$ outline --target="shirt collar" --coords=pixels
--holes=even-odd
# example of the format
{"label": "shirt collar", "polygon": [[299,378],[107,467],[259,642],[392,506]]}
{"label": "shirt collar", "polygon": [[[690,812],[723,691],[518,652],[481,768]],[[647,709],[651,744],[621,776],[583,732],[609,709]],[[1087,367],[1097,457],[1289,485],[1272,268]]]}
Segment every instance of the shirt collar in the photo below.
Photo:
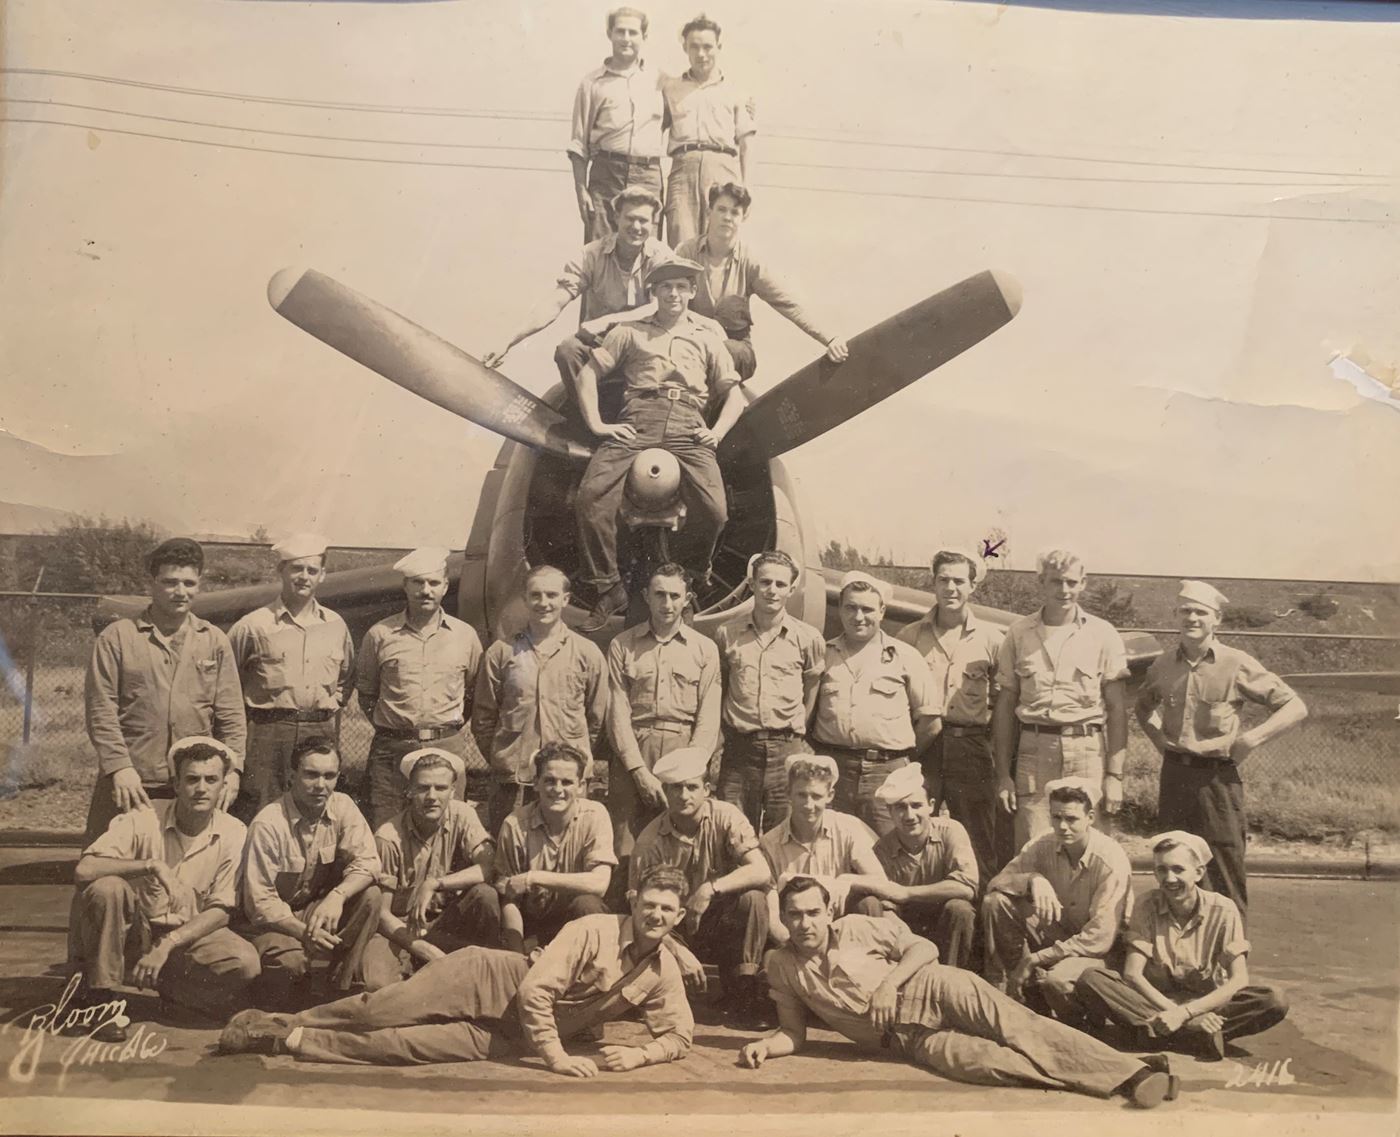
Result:
{"label": "shirt collar", "polygon": [[[1188,931],[1200,924],[1203,919],[1204,911],[1207,902],[1204,890],[1198,886],[1196,906],[1193,912],[1179,925],[1182,931]],[[1175,919],[1171,911],[1166,895],[1159,888],[1153,891],[1152,896],[1153,906],[1157,914],[1165,920],[1175,923]]]}
{"label": "shirt collar", "polygon": [[645,71],[646,62],[644,58],[638,57],[629,67],[622,69],[614,67],[611,62],[611,56],[605,58],[601,66],[601,71],[611,74],[625,77],[636,71]]}
{"label": "shirt collar", "polygon": [[282,803],[285,815],[290,827],[294,828],[299,824],[312,825],[331,821],[331,807],[334,800],[334,792],[330,797],[319,819],[313,820],[302,812],[295,802],[293,795],[290,790],[283,794]]}
{"label": "shirt collar", "polygon": [[535,641],[528,627],[517,633],[515,638],[517,642],[522,643],[527,650],[532,650],[546,659],[551,658],[565,647],[574,633],[565,625],[560,632],[550,639],[545,641]]}
{"label": "shirt collar", "polygon": [[[211,626],[205,621],[192,612],[188,612],[180,627],[171,635],[177,635],[186,628],[194,630],[203,630]],[[150,617],[150,610],[148,606],[134,621],[138,629],[143,632],[155,631],[164,637]]]}
{"label": "shirt collar", "polygon": [[[529,824],[530,828],[546,829],[546,824],[543,812],[540,808],[538,802],[531,802],[530,807]],[[580,802],[575,799],[568,818],[561,833],[574,823],[579,815]]]}
{"label": "shirt collar", "polygon": [[647,622],[641,625],[647,637],[658,643],[667,642],[671,639],[677,639],[684,643],[688,643],[688,634],[689,630],[684,622],[679,623],[671,637],[666,641],[662,641],[657,637],[649,619]]}
{"label": "shirt collar", "polygon": [[723,72],[717,68],[713,70],[709,79],[703,82],[697,79],[694,75],[692,69],[687,68],[683,78],[701,88],[712,86],[721,83],[724,78]]}
{"label": "shirt collar", "polygon": [[[959,632],[963,635],[968,635],[974,632],[979,627],[979,622],[970,604],[965,609],[965,616]],[[925,622],[936,634],[939,630],[936,620],[938,606],[936,602],[930,609],[925,618]]]}
{"label": "shirt collar", "polygon": [[[435,631],[445,626],[448,618],[444,610],[440,607],[436,612],[433,619],[421,630],[425,632]],[[398,616],[398,628],[412,630],[409,625],[407,607]]]}
{"label": "shirt collar", "polygon": [[[1216,642],[1214,636],[1208,641],[1205,651],[1197,662],[1197,663],[1206,661],[1215,662],[1216,658]],[[1179,661],[1190,663],[1183,646],[1179,642],[1175,654]]]}
{"label": "shirt collar", "polygon": [[[784,636],[788,633],[790,626],[790,613],[784,608],[780,613],[776,626],[779,634]],[[750,628],[757,634],[759,634],[755,619],[751,611],[746,620],[746,626]]]}
{"label": "shirt collar", "polygon": [[707,798],[702,804],[698,813],[698,827],[695,835],[685,834],[678,831],[673,826],[669,809],[662,814],[658,829],[660,833],[677,836],[688,840],[698,836],[699,828],[703,828],[709,821],[713,814],[713,798]]}
{"label": "shirt collar", "polygon": [[[823,814],[817,837],[831,837],[833,833],[833,824],[829,807]],[[790,817],[783,822],[782,831],[784,842],[803,843],[794,835]]]}
{"label": "shirt collar", "polygon": [[[1088,615],[1081,605],[1076,605],[1067,623],[1082,627],[1087,623]],[[1044,628],[1052,627],[1044,622],[1043,616],[1044,610],[1043,606],[1035,611],[1035,620]]]}

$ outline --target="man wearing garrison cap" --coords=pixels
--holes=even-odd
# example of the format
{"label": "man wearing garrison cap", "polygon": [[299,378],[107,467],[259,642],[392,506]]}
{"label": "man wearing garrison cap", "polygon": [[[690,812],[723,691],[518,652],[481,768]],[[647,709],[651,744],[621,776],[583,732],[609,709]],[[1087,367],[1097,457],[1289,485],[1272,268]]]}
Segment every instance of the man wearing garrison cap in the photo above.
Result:
{"label": "man wearing garrison cap", "polygon": [[480,766],[480,756],[465,729],[483,651],[478,635],[468,624],[444,613],[442,603],[449,585],[446,564],[448,549],[431,547],[414,550],[392,566],[403,576],[406,609],[371,626],[363,640],[356,670],[356,685],[361,707],[375,728],[360,798],[368,807],[371,826],[377,828],[401,810],[408,782],[398,767],[404,756],[430,742]]}
{"label": "man wearing garrison cap", "polygon": [[353,687],[354,646],[344,619],[315,600],[316,591],[325,578],[326,538],[306,532],[290,535],[272,546],[281,585],[278,598],[244,616],[231,627],[229,637],[238,666],[248,723],[248,737],[243,784],[234,812],[246,822],[287,789],[288,759],[297,742],[311,737],[336,740],[338,717]]}
{"label": "man wearing garrison cap", "polygon": [[[1165,653],[1152,664],[1137,700],[1136,715],[1146,735],[1162,754],[1158,821],[1165,827],[1180,828],[1204,838],[1213,854],[1205,870],[1211,887],[1231,898],[1243,916],[1247,901],[1245,861],[1246,821],[1240,766],[1255,749],[1301,722],[1308,714],[1305,705],[1292,689],[1248,654],[1215,639],[1226,598],[1205,582],[1186,580],[1181,583],[1176,610],[1180,636],[1176,650]],[[1239,711],[1247,701],[1268,708],[1270,716],[1249,730],[1241,730]]]}
{"label": "man wearing garrison cap", "polygon": [[[687,512],[673,552],[701,583],[707,578],[715,544],[728,517],[725,490],[714,453],[746,407],[720,325],[687,311],[701,266],[681,259],[654,265],[647,273],[646,284],[658,306],[653,316],[613,327],[578,374],[577,391],[585,426],[600,440],[580,483],[576,501],[583,582],[596,592],[596,607],[585,631],[598,630],[629,601],[618,569],[617,528],[626,477],[636,453],[655,446],[671,451],[683,470],[680,495]],[[624,385],[622,411],[618,423],[603,422],[598,399],[599,377],[620,369]],[[719,407],[712,427],[705,416],[712,405]]]}

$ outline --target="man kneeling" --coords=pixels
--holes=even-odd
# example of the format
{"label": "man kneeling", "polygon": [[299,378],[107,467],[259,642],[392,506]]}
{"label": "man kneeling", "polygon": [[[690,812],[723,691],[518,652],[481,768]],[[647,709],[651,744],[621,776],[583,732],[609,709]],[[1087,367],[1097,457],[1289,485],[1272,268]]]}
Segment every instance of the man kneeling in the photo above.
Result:
{"label": "man kneeling", "polygon": [[789,944],[768,954],[766,973],[781,1025],[776,1032],[741,1048],[740,1064],[756,1069],[767,1059],[793,1054],[805,1045],[809,1013],[868,1051],[888,1048],[905,1059],[954,1080],[989,1085],[1010,1085],[1071,1090],[1101,1097],[1123,1094],[1134,1104],[1147,1109],[1174,1095],[1175,1083],[1160,1055],[1143,1061],[1120,1053],[1087,1035],[1028,1010],[971,972],[937,963],[937,949],[892,917],[849,916],[832,921],[828,891],[813,877],[795,877],[781,889],[781,917],[789,933]]}
{"label": "man kneeling", "polygon": [[[464,948],[424,967],[411,978],[366,995],[347,998],[291,1016],[246,1011],[232,1018],[219,1040],[220,1052],[291,1053],[303,1060],[356,1064],[406,1065],[501,1058],[533,1051],[557,1074],[591,1078],[600,1070],[623,1071],[684,1058],[691,1047],[694,1025],[678,966],[669,952],[657,950],[686,913],[682,906],[687,887],[683,874],[668,866],[658,866],[643,876],[629,916],[591,915],[568,923],[531,967],[519,953],[475,947]],[[562,1042],[581,1033],[639,1013],[653,1039],[643,1047],[609,1045],[601,1048],[600,1061],[569,1054]]]}

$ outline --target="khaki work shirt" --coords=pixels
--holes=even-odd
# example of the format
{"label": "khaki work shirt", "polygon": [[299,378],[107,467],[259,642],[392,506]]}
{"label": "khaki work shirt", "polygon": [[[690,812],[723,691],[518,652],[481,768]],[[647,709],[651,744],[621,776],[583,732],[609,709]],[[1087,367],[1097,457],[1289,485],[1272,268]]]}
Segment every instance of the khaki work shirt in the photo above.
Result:
{"label": "khaki work shirt", "polygon": [[617,237],[615,233],[586,244],[580,255],[566,264],[556,282],[559,287],[580,299],[580,324],[605,316],[630,311],[648,303],[649,295],[644,282],[647,274],[654,266],[672,260],[670,248],[655,238],[648,238],[630,266],[623,266],[616,253]]}
{"label": "khaki work shirt", "polygon": [[1138,698],[1138,706],[1145,711],[1160,710],[1161,729],[1170,748],[1203,756],[1226,757],[1240,730],[1239,711],[1247,701],[1276,711],[1298,696],[1291,688],[1247,653],[1212,640],[1201,659],[1193,664],[1180,647],[1161,656],[1150,666]]}
{"label": "khaki work shirt", "polygon": [[588,160],[599,154],[614,154],[636,159],[660,158],[662,145],[662,124],[665,107],[661,88],[662,74],[641,59],[625,70],[617,70],[606,59],[601,66],[585,75],[576,92],[571,121],[571,138],[566,151]]}
{"label": "khaki work shirt", "polygon": [[248,919],[254,926],[271,924],[294,916],[338,884],[360,874],[377,881],[381,869],[370,828],[349,795],[332,792],[322,815],[314,819],[302,815],[289,792],[263,808],[252,820],[245,845],[243,871],[244,887],[243,906]]}
{"label": "khaki work shirt", "polygon": [[603,654],[595,644],[567,628],[541,643],[535,643],[528,630],[492,644],[486,652],[477,685],[473,711],[473,731],[479,747],[494,772],[526,785],[534,780],[533,757],[546,742],[567,742],[589,756],[585,780],[591,772],[593,747],[604,725],[611,696]]}
{"label": "khaki work shirt", "polygon": [[716,645],[724,664],[723,722],[731,729],[743,733],[783,729],[806,734],[805,683],[818,677],[826,667],[826,647],[820,631],[784,611],[776,630],[759,633],[751,615],[740,617],[721,626],[716,632]]}
{"label": "khaki work shirt", "polygon": [[626,396],[667,387],[683,387],[704,404],[711,399],[722,400],[739,381],[721,328],[712,320],[687,310],[671,328],[663,327],[654,317],[622,323],[609,330],[602,343],[592,354],[593,363],[601,375],[620,368],[624,379]]}
{"label": "khaki work shirt", "polygon": [[356,686],[361,696],[375,704],[371,719],[375,726],[396,729],[438,727],[465,720],[467,695],[474,689],[483,652],[477,633],[466,623],[439,611],[433,621],[417,632],[407,622],[406,611],[380,621],[369,629],[363,640],[356,671]]}
{"label": "khaki work shirt", "polygon": [[1199,888],[1197,909],[1181,923],[1171,913],[1165,894],[1154,888],[1139,900],[1123,939],[1126,946],[1146,958],[1144,976],[1163,993],[1188,992],[1194,995],[1204,995],[1227,981],[1231,962],[1251,951],[1240,913],[1233,900],[1219,893]]}
{"label": "khaki work shirt", "polygon": [[792,876],[805,875],[820,877],[826,883],[832,878],[855,871],[855,858],[862,853],[869,854],[872,861],[876,835],[861,819],[828,808],[823,815],[817,835],[810,843],[804,843],[793,834],[789,818],[760,837],[760,847],[769,865],[775,885],[779,886]]}
{"label": "khaki work shirt", "polygon": [[823,343],[829,343],[833,335],[812,321],[789,287],[760,256],[743,241],[738,241],[722,262],[712,265],[707,255],[708,237],[702,234],[679,244],[675,251],[676,257],[693,261],[704,268],[697,281],[697,291],[689,307],[700,315],[717,318],[717,307],[721,301],[731,297],[745,299],[756,295],[809,335]]}
{"label": "khaki work shirt", "polygon": [[684,834],[673,824],[669,811],[651,821],[638,837],[629,865],[629,887],[635,889],[644,871],[657,864],[668,864],[680,869],[685,875],[690,892],[735,870],[745,855],[759,847],[758,838],[752,826],[740,809],[725,802],[707,799],[700,808],[696,833]]}
{"label": "khaki work shirt", "polygon": [[693,1044],[694,1023],[680,971],[671,953],[663,948],[640,958],[635,949],[631,917],[601,914],[582,917],[566,924],[526,974],[517,994],[520,1024],[526,1037],[539,1053],[560,1047],[561,1036],[571,1036],[592,1025],[639,1016],[653,1038],[643,1048],[649,1065],[684,1058]]}
{"label": "khaki work shirt", "polygon": [[[459,800],[449,800],[443,821],[431,835],[423,836],[408,809],[381,825],[375,833],[375,843],[381,867],[380,885],[391,897],[391,910],[395,916],[405,916],[414,890],[424,880],[446,876],[472,867],[483,848],[494,851],[494,845],[472,804]],[[436,918],[446,903],[439,892],[429,900],[428,919]]]}
{"label": "khaki work shirt", "polygon": [[228,636],[238,665],[245,705],[259,710],[336,711],[343,706],[353,685],[355,652],[349,630],[342,618],[313,599],[298,617],[293,617],[281,599],[248,613],[234,624]]}
{"label": "khaki work shirt", "polygon": [[171,746],[181,738],[198,735],[213,736],[228,746],[233,755],[234,769],[241,772],[246,741],[246,721],[236,660],[226,635],[211,623],[191,614],[172,638],[166,639],[145,612],[136,618],[115,620],[97,635],[86,676],[85,697],[87,733],[97,755],[100,776],[134,767],[147,787],[168,785],[173,772],[166,757]]}
{"label": "khaki work shirt", "polygon": [[912,852],[905,847],[898,830],[892,830],[879,838],[875,845],[875,853],[890,880],[905,886],[931,885],[950,880],[964,884],[976,893],[979,886],[978,866],[966,828],[956,820],[933,815],[929,822],[929,829],[918,848]]}
{"label": "khaki work shirt", "polygon": [[924,658],[931,673],[934,690],[941,697],[946,725],[986,725],[991,722],[998,653],[1005,636],[1005,628],[978,616],[969,607],[962,625],[954,630],[950,648],[945,646],[936,624],[937,610],[936,605],[924,618],[902,629],[897,638],[915,648]]}
{"label": "khaki work shirt", "polygon": [[[633,733],[657,727],[689,733],[691,745],[713,750],[717,744],[720,712],[719,657],[715,642],[683,623],[669,639],[657,640],[648,621],[620,632],[609,645],[608,659],[612,690],[626,701]],[[628,769],[636,769],[643,761],[640,753],[626,753],[625,745],[619,747],[621,760]]]}
{"label": "khaki work shirt", "polygon": [[1104,683],[1128,677],[1126,650],[1118,631],[1109,623],[1078,608],[1065,625],[1051,627],[1044,624],[1040,610],[1011,623],[998,653],[996,684],[1000,689],[1018,692],[1017,718],[1023,723],[1044,725],[1103,724],[1107,715],[1102,690]]}
{"label": "khaki work shirt", "polygon": [[856,749],[909,750],[915,746],[914,718],[943,714],[926,661],[913,647],[890,637],[881,629],[873,640],[852,651],[843,635],[827,642],[825,654],[825,670],[820,683],[812,737],[815,742]]}
{"label": "khaki work shirt", "polygon": [[739,140],[757,132],[754,102],[726,80],[722,73],[716,68],[703,84],[693,78],[689,70],[680,76],[663,78],[662,88],[670,126],[668,152],[673,155],[682,144],[703,143],[737,150]]}
{"label": "khaki work shirt", "polygon": [[[577,801],[559,836],[551,835],[537,803],[532,802],[514,811],[501,826],[496,849],[496,877],[500,879],[535,870],[563,873],[584,873],[600,865],[617,866],[613,828],[606,807],[597,801],[582,799]],[[557,905],[553,892],[543,888],[534,888],[523,896],[520,904],[523,914],[532,918],[548,912]]]}
{"label": "khaki work shirt", "polygon": [[246,829],[240,821],[220,810],[214,810],[204,831],[187,842],[177,828],[175,800],[156,800],[151,806],[116,815],[105,832],[85,849],[82,855],[125,860],[155,860],[168,866],[181,887],[174,896],[151,876],[130,881],[137,895],[141,911],[154,926],[169,928],[181,926],[203,911],[216,907],[235,912]]}

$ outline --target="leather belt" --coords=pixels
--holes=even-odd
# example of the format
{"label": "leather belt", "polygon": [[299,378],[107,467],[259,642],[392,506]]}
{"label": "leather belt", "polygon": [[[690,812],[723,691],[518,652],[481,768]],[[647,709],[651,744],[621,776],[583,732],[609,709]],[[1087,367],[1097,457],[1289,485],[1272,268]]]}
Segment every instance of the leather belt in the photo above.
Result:
{"label": "leather belt", "polygon": [[951,724],[944,724],[943,733],[955,737],[959,737],[985,735],[990,733],[990,724],[975,725]]}
{"label": "leather belt", "polygon": [[660,167],[660,157],[640,157],[614,152],[600,151],[591,156],[592,161],[603,160],[637,166]]}
{"label": "leather belt", "polygon": [[690,152],[700,151],[721,153],[734,157],[738,157],[738,150],[732,147],[712,143],[700,142],[682,143],[668,152],[673,157]]}
{"label": "leather belt", "polygon": [[683,402],[698,410],[703,410],[705,403],[698,395],[688,390],[672,386],[655,389],[645,389],[632,392],[630,398],[663,399],[674,402]]}
{"label": "leather belt", "polygon": [[804,737],[803,733],[789,728],[782,729],[766,729],[754,731],[736,732],[746,739],[752,741],[759,742],[775,740],[783,740],[800,739]]}
{"label": "leather belt", "polygon": [[911,758],[913,749],[887,750],[875,748],[854,748],[814,742],[817,753],[829,752],[829,756],[836,758],[852,758],[867,762],[891,761],[901,758]]}
{"label": "leather belt", "polygon": [[1186,767],[1213,769],[1225,766],[1234,766],[1234,762],[1226,756],[1204,756],[1173,749],[1168,749],[1163,752],[1164,758]]}
{"label": "leather belt", "polygon": [[1102,733],[1104,729],[1103,724],[1099,723],[1065,724],[1044,724],[1022,723],[1020,730],[1035,733],[1065,736],[1082,737]]}
{"label": "leather belt", "polygon": [[436,741],[458,733],[463,729],[464,723],[460,720],[455,722],[438,726],[403,728],[392,728],[375,725],[376,731],[392,738],[422,741]]}
{"label": "leather belt", "polygon": [[337,712],[333,710],[301,710],[277,708],[256,708],[248,707],[247,716],[249,720],[261,723],[286,722],[303,723],[323,723],[332,720]]}

